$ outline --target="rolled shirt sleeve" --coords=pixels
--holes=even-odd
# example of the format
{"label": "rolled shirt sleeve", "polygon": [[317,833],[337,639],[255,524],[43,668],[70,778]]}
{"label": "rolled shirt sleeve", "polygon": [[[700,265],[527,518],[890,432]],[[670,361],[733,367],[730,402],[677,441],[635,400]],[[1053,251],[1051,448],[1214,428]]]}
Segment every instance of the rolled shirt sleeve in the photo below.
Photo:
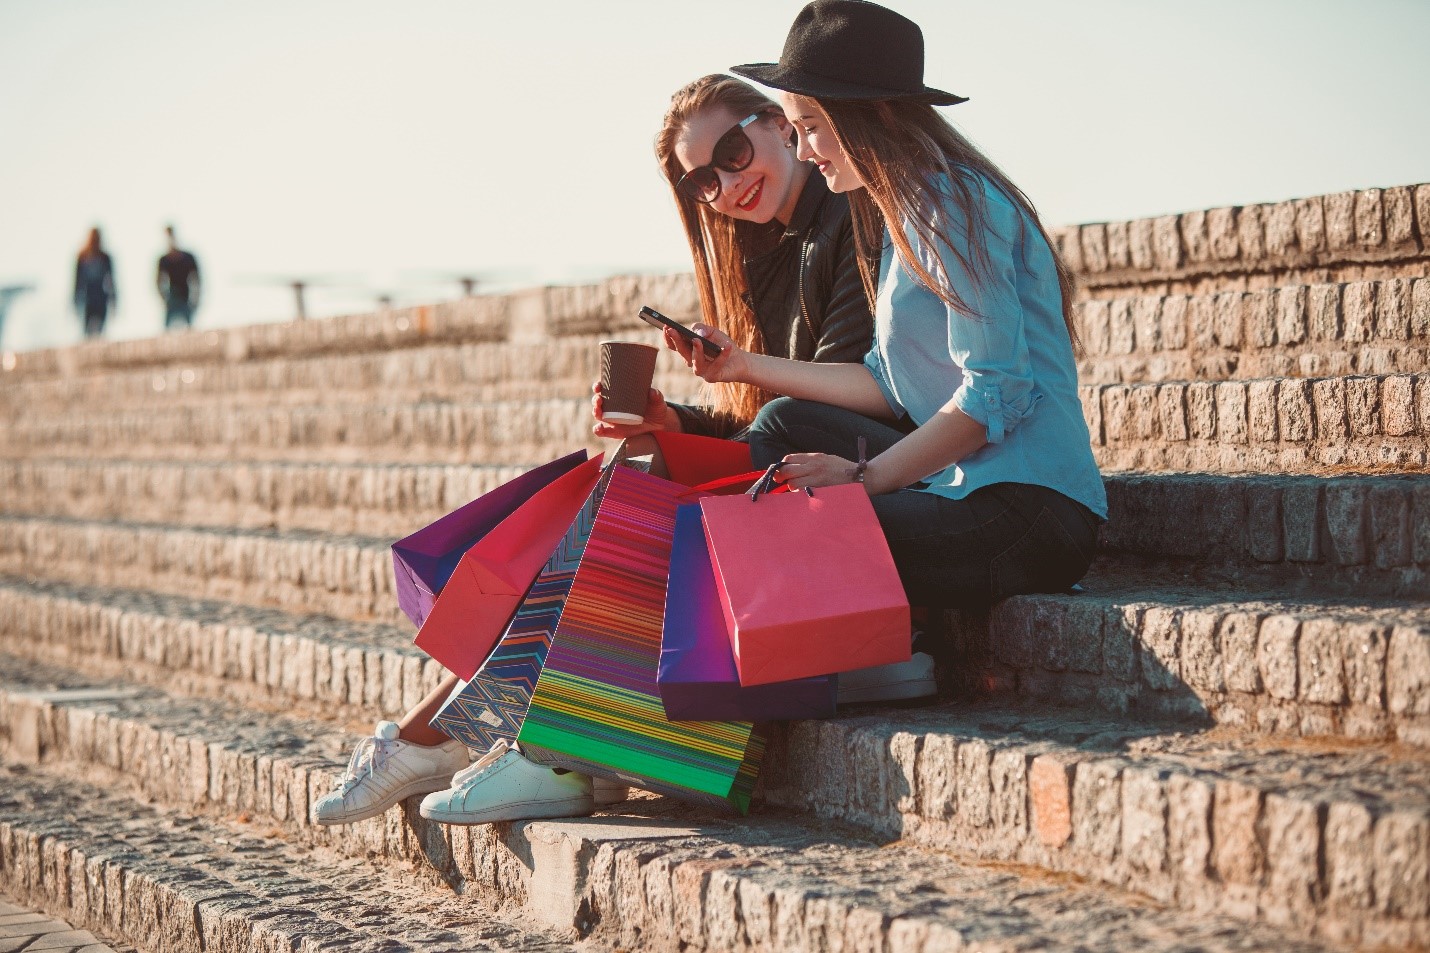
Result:
{"label": "rolled shirt sleeve", "polygon": [[976,261],[968,242],[969,224],[953,202],[940,203],[949,220],[937,223],[949,242],[939,242],[938,249],[951,285],[973,314],[949,306],[947,327],[949,355],[963,369],[963,379],[952,398],[953,405],[986,428],[988,443],[996,445],[1032,414],[1042,395],[1036,392],[1022,308],[1017,291],[1014,260],[1022,221],[1014,205],[993,185],[981,177],[964,177],[975,202],[982,202],[988,218],[988,228],[982,232],[988,257],[986,272],[977,283],[969,271]]}
{"label": "rolled shirt sleeve", "polygon": [[889,406],[896,419],[902,419],[908,416],[908,412],[900,403],[890,382],[888,371],[877,346],[869,349],[863,361],[863,365],[870,373]]}

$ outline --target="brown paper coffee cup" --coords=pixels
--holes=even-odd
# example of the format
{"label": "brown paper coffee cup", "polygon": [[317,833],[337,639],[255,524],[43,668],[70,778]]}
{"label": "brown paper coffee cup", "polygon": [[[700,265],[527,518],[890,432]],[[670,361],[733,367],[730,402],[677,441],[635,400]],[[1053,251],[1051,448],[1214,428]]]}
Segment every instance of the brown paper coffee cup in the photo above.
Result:
{"label": "brown paper coffee cup", "polygon": [[612,423],[635,424],[644,423],[644,415],[660,349],[653,346],[636,342],[606,341],[601,343],[601,383],[603,399],[603,420]]}

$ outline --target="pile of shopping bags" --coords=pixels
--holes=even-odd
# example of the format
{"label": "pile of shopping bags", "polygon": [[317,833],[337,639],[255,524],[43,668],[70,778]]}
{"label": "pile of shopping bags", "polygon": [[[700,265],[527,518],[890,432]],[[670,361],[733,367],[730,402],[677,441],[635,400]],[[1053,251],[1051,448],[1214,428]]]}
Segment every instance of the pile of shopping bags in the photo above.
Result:
{"label": "pile of shopping bags", "polygon": [[765,747],[757,722],[832,715],[838,672],[909,659],[909,606],[864,488],[855,484],[798,492],[774,492],[770,475],[752,472],[748,446],[735,442],[665,432],[653,435],[656,452],[637,458],[624,443],[607,463],[579,451],[528,472],[392,546],[399,604],[418,629],[416,643],[461,679],[432,726],[480,751],[500,740],[519,743],[528,759],[695,801],[748,810]]}

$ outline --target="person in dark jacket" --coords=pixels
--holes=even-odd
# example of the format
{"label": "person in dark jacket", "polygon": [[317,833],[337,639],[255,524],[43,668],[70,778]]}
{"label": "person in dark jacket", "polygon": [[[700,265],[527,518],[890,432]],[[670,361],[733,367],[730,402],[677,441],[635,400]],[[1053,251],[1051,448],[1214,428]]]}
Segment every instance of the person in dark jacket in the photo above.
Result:
{"label": "person in dark jacket", "polygon": [[196,257],[191,253],[179,248],[173,226],[165,227],[168,249],[158,260],[156,271],[156,287],[165,305],[165,325],[168,330],[192,328],[194,312],[198,304],[201,286],[200,270]]}
{"label": "person in dark jacket", "polygon": [[74,289],[74,302],[76,311],[84,323],[84,335],[92,339],[101,335],[110,309],[115,305],[116,297],[112,260],[103,249],[100,228],[91,228],[86,244],[77,257],[76,263]]}
{"label": "person in dark jacket", "polygon": [[[858,363],[872,344],[872,318],[860,279],[847,197],[832,193],[810,164],[796,160],[792,146],[794,132],[777,106],[753,87],[730,76],[713,73],[675,92],[655,143],[658,161],[673,192],[692,252],[704,323],[721,329],[748,350],[801,361]],[[620,425],[600,420],[600,394],[593,399],[596,436],[621,439],[656,430],[669,430],[743,440],[745,428],[771,395],[745,385],[721,385],[713,386],[708,406],[668,404],[659,390],[652,390],[643,425]]]}

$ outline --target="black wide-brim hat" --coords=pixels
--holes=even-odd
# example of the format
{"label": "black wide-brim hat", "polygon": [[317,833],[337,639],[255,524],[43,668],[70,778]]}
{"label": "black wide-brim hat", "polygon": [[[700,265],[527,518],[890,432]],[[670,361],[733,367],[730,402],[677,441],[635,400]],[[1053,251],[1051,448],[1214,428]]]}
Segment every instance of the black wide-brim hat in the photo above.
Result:
{"label": "black wide-brim hat", "polygon": [[935,105],[956,105],[968,99],[927,86],[923,82],[924,48],[922,31],[915,22],[891,10],[864,0],[814,0],[801,10],[790,29],[779,62],[737,65],[731,71],[770,87],[815,98],[853,100],[912,99]]}

